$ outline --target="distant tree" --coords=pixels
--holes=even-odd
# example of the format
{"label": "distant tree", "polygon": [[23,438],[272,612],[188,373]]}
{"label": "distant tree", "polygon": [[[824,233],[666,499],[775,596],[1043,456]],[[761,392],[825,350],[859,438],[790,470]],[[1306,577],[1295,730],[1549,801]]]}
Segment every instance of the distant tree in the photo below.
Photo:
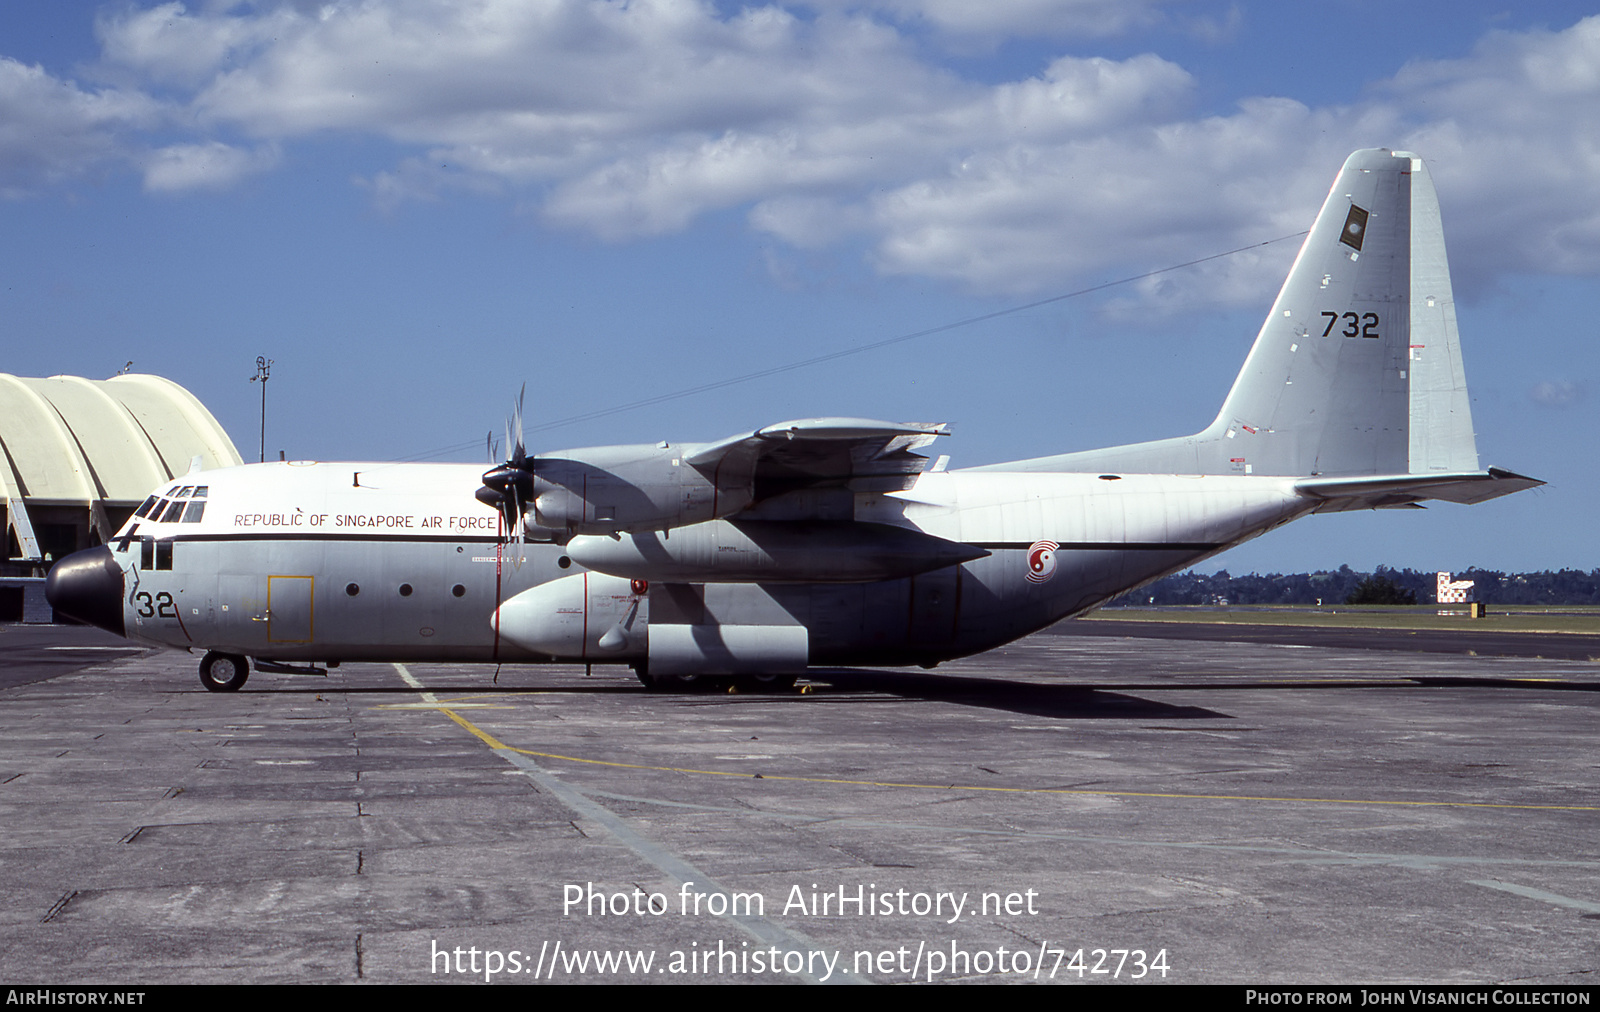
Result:
{"label": "distant tree", "polygon": [[[1354,571],[1346,564],[1335,570],[1293,574],[1247,574],[1234,577],[1225,570],[1208,576],[1191,570],[1167,576],[1111,603],[1157,606],[1213,604],[1223,598],[1239,606],[1330,603],[1347,601],[1365,581],[1375,579],[1390,583],[1417,601],[1432,602],[1436,584],[1436,572],[1378,566],[1372,574]],[[1455,579],[1474,581],[1473,597],[1490,605],[1600,605],[1600,568],[1589,572],[1573,570],[1510,573],[1472,568],[1452,570]]]}
{"label": "distant tree", "polygon": [[1414,605],[1418,602],[1416,592],[1402,588],[1395,580],[1386,576],[1375,574],[1360,581],[1344,601],[1348,605]]}

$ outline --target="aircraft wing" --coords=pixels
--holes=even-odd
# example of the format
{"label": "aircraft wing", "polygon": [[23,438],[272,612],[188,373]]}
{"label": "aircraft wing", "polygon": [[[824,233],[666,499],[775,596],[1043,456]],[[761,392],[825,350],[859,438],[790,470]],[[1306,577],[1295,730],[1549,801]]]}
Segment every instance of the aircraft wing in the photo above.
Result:
{"label": "aircraft wing", "polygon": [[1423,500],[1435,499],[1465,504],[1475,504],[1546,483],[1495,467],[1481,472],[1365,476],[1336,478],[1307,478],[1294,483],[1297,493],[1323,500],[1313,512],[1331,512],[1367,509],[1412,507]]}
{"label": "aircraft wing", "polygon": [[897,491],[910,487],[928,459],[915,451],[950,433],[944,424],[882,422],[868,419],[832,417],[786,421],[699,447],[684,459],[718,487],[751,487],[754,502],[797,489],[820,487],[847,487],[856,491]]}

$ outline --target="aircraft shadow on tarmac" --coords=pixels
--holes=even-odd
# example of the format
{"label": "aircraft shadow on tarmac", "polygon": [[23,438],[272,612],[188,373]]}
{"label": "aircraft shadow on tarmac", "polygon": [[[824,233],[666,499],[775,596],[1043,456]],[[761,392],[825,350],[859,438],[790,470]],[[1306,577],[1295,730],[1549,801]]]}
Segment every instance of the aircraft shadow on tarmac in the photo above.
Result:
{"label": "aircraft shadow on tarmac", "polygon": [[[1040,718],[1063,719],[1232,719],[1231,715],[1202,707],[1173,705],[1095,688],[864,669],[827,669],[808,672],[807,680],[828,684],[824,693],[804,695],[798,692],[729,694],[721,692],[663,694],[656,697],[664,704],[683,703],[720,705],[757,703],[811,705],[833,698],[857,704],[870,702],[858,697],[873,694],[1007,711]],[[318,685],[249,686],[247,692],[287,695],[369,695],[414,697],[420,691],[457,699],[479,695],[645,695],[648,689],[609,679],[600,684],[538,686],[518,685],[425,685],[420,689],[404,686],[350,686],[331,681]]]}
{"label": "aircraft shadow on tarmac", "polygon": [[924,674],[920,672],[866,669],[814,669],[807,674],[807,680],[827,685],[820,694],[792,692],[730,694],[715,690],[655,695],[639,685],[611,677],[582,684],[528,685],[503,684],[410,686],[346,685],[332,679],[313,685],[250,685],[249,692],[288,695],[320,694],[413,697],[419,692],[431,692],[448,700],[483,695],[653,696],[663,704],[724,705],[765,704],[813,705],[830,701],[860,705],[875,702],[861,697],[874,695],[978,707],[1049,719],[1234,719],[1233,715],[1206,707],[1170,704],[1126,694],[1127,689],[1159,691],[1305,691],[1439,689],[1518,689],[1528,691],[1600,691],[1600,682],[1506,678],[1409,676],[1389,680],[1343,679],[1188,682],[1143,686],[1051,685],[1002,679]]}
{"label": "aircraft shadow on tarmac", "polygon": [[835,691],[884,693],[905,698],[987,708],[1052,719],[1232,719],[1232,715],[1202,707],[1175,705],[1085,686],[1052,685],[987,678],[935,675],[913,672],[852,669],[831,669],[809,671],[807,678],[828,683]]}

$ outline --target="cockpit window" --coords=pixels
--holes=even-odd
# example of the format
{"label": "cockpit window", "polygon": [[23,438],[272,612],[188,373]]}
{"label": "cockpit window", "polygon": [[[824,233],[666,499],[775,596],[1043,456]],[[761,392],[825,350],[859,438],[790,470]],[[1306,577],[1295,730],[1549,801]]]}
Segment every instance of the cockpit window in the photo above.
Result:
{"label": "cockpit window", "polygon": [[182,522],[187,523],[197,523],[201,521],[203,517],[206,505],[206,501],[200,500],[198,501],[190,501],[187,505],[183,515]]}
{"label": "cockpit window", "polygon": [[154,496],[149,496],[144,502],[135,512],[134,516],[141,518],[147,517],[152,509],[158,502],[158,497]]}
{"label": "cockpit window", "polygon": [[198,486],[194,488],[193,497],[195,498],[205,498],[208,494],[208,486]]}
{"label": "cockpit window", "polygon": [[162,522],[176,522],[182,514],[184,503],[181,501],[174,500],[167,505],[159,520]]}
{"label": "cockpit window", "polygon": [[193,491],[193,486],[186,486],[178,493],[177,498],[189,498]]}
{"label": "cockpit window", "polygon": [[173,486],[166,491],[165,496],[170,497],[175,495],[179,488],[178,486]]}

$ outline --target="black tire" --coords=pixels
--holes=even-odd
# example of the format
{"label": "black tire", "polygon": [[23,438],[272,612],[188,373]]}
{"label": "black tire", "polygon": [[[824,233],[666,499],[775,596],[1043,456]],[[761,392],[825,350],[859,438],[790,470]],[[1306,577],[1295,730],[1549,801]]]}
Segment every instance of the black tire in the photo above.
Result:
{"label": "black tire", "polygon": [[234,655],[211,651],[204,656],[199,666],[199,676],[202,684],[208,690],[214,692],[234,692],[243,687],[247,680],[249,672],[249,663],[247,658],[241,655]]}
{"label": "black tire", "polygon": [[669,693],[705,693],[719,690],[726,684],[725,680],[710,676],[685,674],[651,676],[650,686],[653,691]]}
{"label": "black tire", "polygon": [[[650,673],[647,662],[641,662],[633,665],[633,671],[640,681],[649,691],[663,693],[706,693],[719,691],[736,681],[723,676],[714,676],[687,674],[654,675]],[[794,679],[791,675],[788,685],[792,686]]]}
{"label": "black tire", "polygon": [[648,691],[664,693],[695,693],[711,691],[717,687],[714,680],[705,676],[687,675],[655,675],[650,673],[647,660],[633,665],[633,671]]}
{"label": "black tire", "polygon": [[744,675],[736,677],[735,684],[740,692],[753,693],[784,693],[792,690],[799,676],[792,673],[784,674]]}

